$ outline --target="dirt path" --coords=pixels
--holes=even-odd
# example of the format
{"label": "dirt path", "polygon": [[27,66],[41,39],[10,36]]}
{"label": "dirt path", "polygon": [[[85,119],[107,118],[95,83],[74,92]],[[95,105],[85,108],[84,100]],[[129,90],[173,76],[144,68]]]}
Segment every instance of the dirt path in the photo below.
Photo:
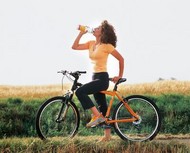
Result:
{"label": "dirt path", "polygon": [[190,134],[185,134],[187,135],[158,135],[155,140],[152,140],[158,142],[167,143],[178,142],[180,144],[184,144],[188,146],[190,149]]}

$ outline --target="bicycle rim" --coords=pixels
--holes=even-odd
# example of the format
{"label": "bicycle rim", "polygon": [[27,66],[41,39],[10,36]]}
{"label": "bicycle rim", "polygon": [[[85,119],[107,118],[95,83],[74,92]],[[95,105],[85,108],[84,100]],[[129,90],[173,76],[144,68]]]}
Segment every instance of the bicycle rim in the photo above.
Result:
{"label": "bicycle rim", "polygon": [[[64,98],[53,98],[55,99],[51,99],[44,103],[39,110],[36,121],[36,128],[37,132],[40,137],[40,138],[44,139],[52,137],[60,137],[58,136],[65,137],[73,137],[76,133],[78,129],[79,125],[79,114],[74,103],[70,102],[67,104],[66,105],[63,99]],[[60,116],[61,116],[59,123],[57,120],[62,106],[63,106],[63,110]],[[63,115],[67,105],[68,107],[65,117],[63,119]]]}
{"label": "bicycle rim", "polygon": [[[136,95],[124,99],[129,105],[133,110],[134,112],[138,114],[139,118],[139,121],[129,122],[115,123],[115,130],[118,135],[123,139],[125,140],[136,141],[141,141],[152,140],[157,134],[159,130],[160,126],[160,117],[158,109],[156,105],[149,99],[145,97]],[[132,118],[131,114],[127,111],[123,103],[120,103],[117,107],[113,118],[117,120],[121,119]]]}

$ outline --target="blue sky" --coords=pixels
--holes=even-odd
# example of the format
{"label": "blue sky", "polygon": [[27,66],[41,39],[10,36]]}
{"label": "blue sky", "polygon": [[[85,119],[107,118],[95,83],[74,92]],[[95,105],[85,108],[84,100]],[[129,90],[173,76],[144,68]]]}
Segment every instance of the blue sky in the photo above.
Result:
{"label": "blue sky", "polygon": [[[71,49],[72,44],[78,33],[76,29],[79,24],[88,25],[92,27],[98,26],[102,20],[106,19],[115,27],[118,39],[117,50],[122,54],[125,59],[125,68],[124,77],[128,78],[128,83],[141,83],[157,81],[159,77],[167,79],[173,77],[179,80],[190,80],[190,62],[189,58],[190,52],[190,20],[189,16],[190,12],[190,1],[186,0],[132,0],[103,0],[98,0],[94,1],[84,0],[79,1],[75,0],[64,1],[58,0],[55,1],[51,0],[8,0],[0,2],[0,85],[34,85],[59,84],[61,80],[61,76],[57,72],[58,70],[65,69],[72,71],[79,70],[85,70],[89,72],[81,78],[82,83],[90,81],[92,72],[92,66],[87,51],[75,51]],[[116,60],[110,56],[108,63],[108,69],[110,76],[114,76],[118,74],[118,64]],[[91,35],[87,34],[82,38],[81,43],[95,38]]]}

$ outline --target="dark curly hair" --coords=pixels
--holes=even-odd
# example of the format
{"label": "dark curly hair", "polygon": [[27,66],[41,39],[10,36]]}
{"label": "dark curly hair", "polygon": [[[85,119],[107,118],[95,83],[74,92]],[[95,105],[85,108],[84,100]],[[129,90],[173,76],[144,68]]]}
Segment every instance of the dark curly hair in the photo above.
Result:
{"label": "dark curly hair", "polygon": [[101,31],[101,35],[100,42],[103,43],[108,44],[112,44],[115,48],[116,46],[117,40],[117,36],[116,36],[114,27],[110,24],[109,24],[107,20],[104,20],[101,24],[101,29],[102,27]]}

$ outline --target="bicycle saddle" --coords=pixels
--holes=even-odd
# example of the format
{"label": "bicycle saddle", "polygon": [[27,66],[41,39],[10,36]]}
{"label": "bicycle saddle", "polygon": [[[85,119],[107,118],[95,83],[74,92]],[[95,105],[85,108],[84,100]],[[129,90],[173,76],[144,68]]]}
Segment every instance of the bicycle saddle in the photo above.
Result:
{"label": "bicycle saddle", "polygon": [[124,78],[120,78],[116,84],[119,84],[124,82],[128,79]]}

